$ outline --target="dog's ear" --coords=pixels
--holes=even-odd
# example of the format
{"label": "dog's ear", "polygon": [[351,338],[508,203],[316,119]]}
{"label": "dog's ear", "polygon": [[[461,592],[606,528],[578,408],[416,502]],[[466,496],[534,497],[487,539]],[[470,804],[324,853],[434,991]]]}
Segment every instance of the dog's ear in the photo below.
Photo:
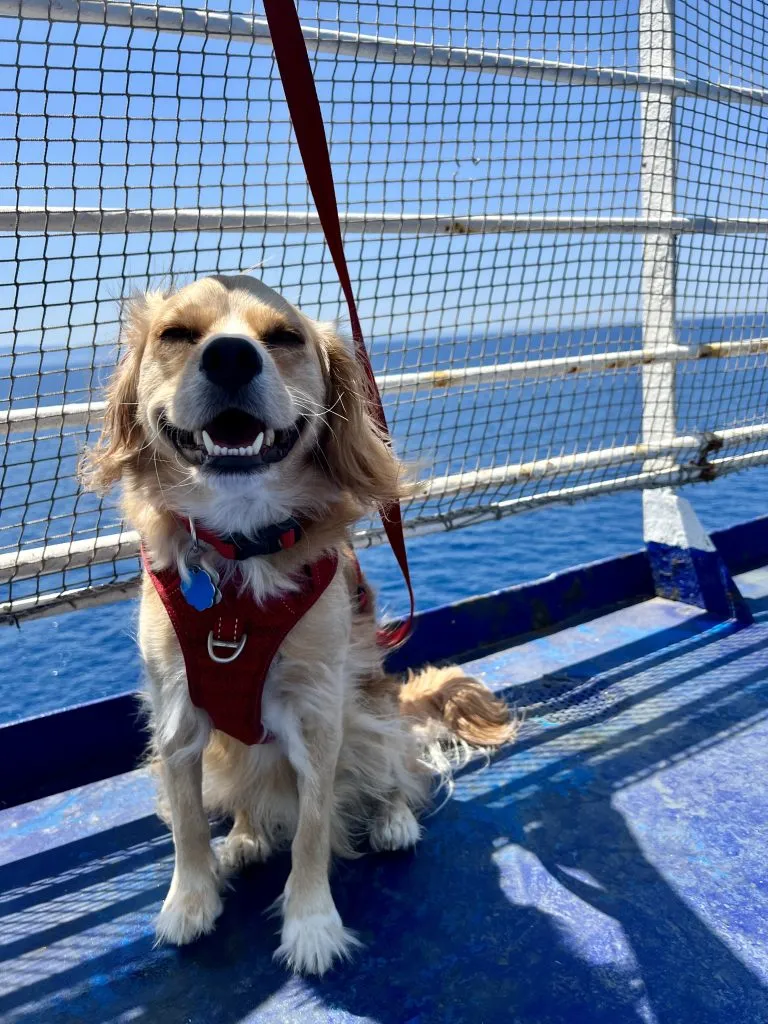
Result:
{"label": "dog's ear", "polygon": [[365,508],[388,503],[402,497],[402,468],[395,456],[389,443],[375,422],[368,398],[367,381],[353,353],[334,332],[326,331],[323,335],[323,345],[327,359],[327,424],[322,463],[332,480],[342,489],[350,494]]}
{"label": "dog's ear", "polygon": [[125,469],[135,463],[143,444],[143,432],[137,417],[137,389],[140,363],[146,339],[149,317],[149,296],[142,295],[128,299],[123,308],[121,340],[125,350],[107,389],[106,408],[101,433],[97,444],[86,450],[80,463],[80,476],[85,486],[100,493],[105,492],[121,478]]}

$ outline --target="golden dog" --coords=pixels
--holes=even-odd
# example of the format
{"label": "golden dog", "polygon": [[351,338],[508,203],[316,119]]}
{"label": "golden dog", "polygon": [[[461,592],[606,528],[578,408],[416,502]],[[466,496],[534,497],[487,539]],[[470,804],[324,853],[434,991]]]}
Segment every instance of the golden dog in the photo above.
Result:
{"label": "golden dog", "polygon": [[[349,547],[349,528],[363,513],[402,494],[402,469],[368,412],[362,375],[353,354],[331,326],[314,322],[256,279],[240,276],[205,278],[169,295],[153,291],[127,304],[123,341],[126,351],[111,383],[102,437],[84,459],[85,481],[102,492],[121,479],[125,517],[142,536],[146,564],[154,573],[170,569],[189,579],[191,549],[211,586],[236,587],[258,604],[292,594],[303,571],[331,552],[339,566],[318,600],[286,635],[265,677],[260,720],[275,742],[248,745],[213,727],[209,715],[191,701],[179,639],[152,580],[145,573],[138,634],[146,671],[154,760],[159,768],[175,846],[174,876],[157,922],[158,939],[184,944],[211,930],[222,909],[221,881],[244,864],[264,860],[277,845],[291,843],[292,867],[281,902],[282,934],[276,955],[295,971],[321,974],[358,944],[337,913],[328,879],[331,854],[350,855],[366,836],[374,850],[396,850],[414,845],[421,835],[416,815],[428,804],[436,775],[450,778],[450,751],[497,747],[514,732],[506,706],[457,668],[428,669],[402,683],[385,675],[371,595]],[[195,526],[220,536],[253,536],[287,519],[301,523],[301,538],[291,547],[233,562],[193,536]],[[210,843],[208,812],[229,815],[235,822],[216,857]]]}

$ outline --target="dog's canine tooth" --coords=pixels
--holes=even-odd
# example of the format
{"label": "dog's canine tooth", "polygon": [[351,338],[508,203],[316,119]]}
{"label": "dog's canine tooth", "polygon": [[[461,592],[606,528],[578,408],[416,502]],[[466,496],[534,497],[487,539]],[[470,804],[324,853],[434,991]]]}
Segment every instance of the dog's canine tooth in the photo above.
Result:
{"label": "dog's canine tooth", "polygon": [[274,443],[275,437],[275,433],[274,429],[270,428],[265,432],[264,443],[265,447],[271,447]]}
{"label": "dog's canine tooth", "polygon": [[207,432],[204,429],[202,432],[202,440],[209,455],[215,454],[215,447],[214,443]]}
{"label": "dog's canine tooth", "polygon": [[264,433],[260,432],[253,444],[253,454],[258,455],[263,445],[264,441]]}

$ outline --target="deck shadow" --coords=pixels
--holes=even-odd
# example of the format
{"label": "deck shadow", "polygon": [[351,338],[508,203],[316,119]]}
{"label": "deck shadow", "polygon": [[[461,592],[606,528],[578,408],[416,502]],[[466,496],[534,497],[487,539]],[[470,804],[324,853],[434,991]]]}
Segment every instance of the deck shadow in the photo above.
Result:
{"label": "deck shadow", "polygon": [[[755,734],[762,750],[768,741],[768,656],[760,656],[768,631],[765,626],[674,653],[656,652],[648,663],[614,667],[615,700],[600,710],[576,702],[574,720],[540,730],[533,745],[522,742],[492,764],[485,792],[482,775],[460,782],[456,798],[427,823],[427,838],[412,854],[367,857],[337,866],[333,887],[342,916],[366,944],[356,959],[319,981],[294,982],[271,961],[277,924],[263,915],[283,887],[289,866],[284,856],[237,879],[215,934],[184,950],[153,950],[150,920],[159,903],[151,858],[125,864],[125,871],[101,879],[136,891],[138,917],[77,918],[54,940],[48,974],[29,969],[36,946],[5,967],[18,972],[18,985],[0,999],[2,1021],[145,1022],[227,1024],[242,1020],[315,1022],[343,1013],[385,1024],[467,1024],[492,1020],[547,1024],[617,1024],[652,1021],[659,1024],[763,1024],[768,1018],[768,992],[758,977],[705,922],[706,907],[684,891],[686,828],[692,812],[715,812],[703,757],[713,758],[735,786],[736,763],[726,757],[726,741]],[[638,821],[648,820],[647,790],[634,784],[673,766],[691,776],[682,793],[675,855],[662,871],[647,854],[669,855],[669,835],[657,850],[653,830],[638,841]],[[61,854],[64,873],[93,853],[97,864],[131,840],[128,833],[115,830]],[[68,894],[66,876],[55,889],[55,851],[41,855],[44,870],[30,857],[29,880],[45,881],[41,899]],[[582,749],[561,745],[581,730],[593,741]],[[51,926],[41,903],[40,945]],[[714,825],[712,840],[718,851],[728,837]],[[154,864],[167,883],[168,865]]]}

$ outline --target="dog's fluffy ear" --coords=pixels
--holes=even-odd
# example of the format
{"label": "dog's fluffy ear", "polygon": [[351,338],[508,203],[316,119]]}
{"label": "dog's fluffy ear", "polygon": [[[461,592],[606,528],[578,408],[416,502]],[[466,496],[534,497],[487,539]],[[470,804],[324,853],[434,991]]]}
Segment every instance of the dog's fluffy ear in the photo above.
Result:
{"label": "dog's fluffy ear", "polygon": [[367,382],[353,352],[334,331],[323,331],[324,348],[327,359],[328,384],[327,405],[327,434],[323,447],[323,465],[333,481],[342,489],[353,496],[361,506],[385,505],[403,496],[402,468],[383,433],[375,423],[368,397]]}
{"label": "dog's fluffy ear", "polygon": [[137,388],[140,364],[147,333],[151,295],[142,295],[128,299],[123,308],[123,326],[121,341],[125,350],[107,389],[104,421],[98,442],[84,453],[80,466],[80,477],[87,488],[103,493],[121,478],[125,469],[135,463],[143,443],[143,432],[137,417]]}

